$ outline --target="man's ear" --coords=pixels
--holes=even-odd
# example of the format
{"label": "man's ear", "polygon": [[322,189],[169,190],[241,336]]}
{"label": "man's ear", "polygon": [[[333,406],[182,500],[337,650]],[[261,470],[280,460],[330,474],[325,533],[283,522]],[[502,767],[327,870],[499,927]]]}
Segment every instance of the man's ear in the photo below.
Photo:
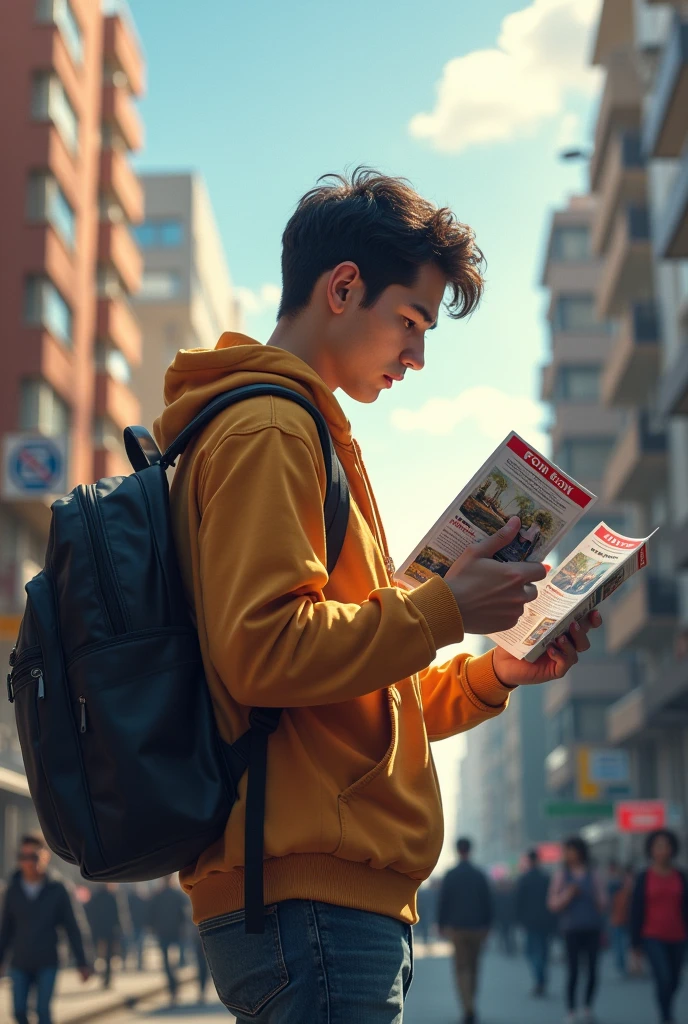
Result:
{"label": "man's ear", "polygon": [[338,314],[343,313],[348,302],[350,302],[354,292],[362,285],[359,269],[356,264],[348,261],[338,264],[330,273],[327,284],[327,299],[331,312]]}

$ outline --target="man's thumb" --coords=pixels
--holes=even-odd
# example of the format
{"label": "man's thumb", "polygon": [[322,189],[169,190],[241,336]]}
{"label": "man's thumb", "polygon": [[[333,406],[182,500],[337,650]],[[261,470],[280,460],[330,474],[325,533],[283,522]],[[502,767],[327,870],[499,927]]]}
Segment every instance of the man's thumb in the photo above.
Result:
{"label": "man's thumb", "polygon": [[490,558],[502,548],[510,543],[516,536],[521,526],[521,522],[519,516],[514,516],[509,519],[507,523],[494,534],[474,545],[472,549],[474,556],[478,558]]}

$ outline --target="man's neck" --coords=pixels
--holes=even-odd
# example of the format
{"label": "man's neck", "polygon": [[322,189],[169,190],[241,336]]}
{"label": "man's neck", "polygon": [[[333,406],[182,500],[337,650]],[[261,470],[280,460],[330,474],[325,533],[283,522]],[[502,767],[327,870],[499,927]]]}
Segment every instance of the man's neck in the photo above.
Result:
{"label": "man's neck", "polygon": [[319,320],[313,312],[307,309],[293,318],[281,317],[266,344],[278,347],[293,354],[312,368],[333,392],[339,386],[330,366],[330,361],[322,346],[323,330]]}

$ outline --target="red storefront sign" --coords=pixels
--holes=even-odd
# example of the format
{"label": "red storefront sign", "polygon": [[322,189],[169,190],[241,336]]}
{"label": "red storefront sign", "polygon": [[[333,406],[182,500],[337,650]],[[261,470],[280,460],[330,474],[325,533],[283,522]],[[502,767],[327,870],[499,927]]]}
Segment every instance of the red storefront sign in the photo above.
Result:
{"label": "red storefront sign", "polygon": [[665,801],[659,800],[639,801],[625,801],[617,803],[615,808],[617,829],[622,832],[633,833],[643,833],[652,831],[656,829],[666,827],[667,819],[667,809]]}
{"label": "red storefront sign", "polygon": [[561,844],[556,842],[543,842],[537,845],[538,855],[541,863],[546,864],[557,864],[561,862],[563,858],[563,849]]}

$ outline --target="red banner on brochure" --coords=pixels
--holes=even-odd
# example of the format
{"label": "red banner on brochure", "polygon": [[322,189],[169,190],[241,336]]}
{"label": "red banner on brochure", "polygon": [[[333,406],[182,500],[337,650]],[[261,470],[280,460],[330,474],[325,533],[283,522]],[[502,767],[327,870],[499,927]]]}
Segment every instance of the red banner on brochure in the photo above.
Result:
{"label": "red banner on brochure", "polygon": [[534,470],[542,475],[554,486],[581,508],[586,508],[592,498],[536,452],[532,450],[519,437],[511,437],[506,446]]}
{"label": "red banner on brochure", "polygon": [[637,548],[644,542],[641,540],[628,539],[609,530],[601,525],[595,532],[595,536],[608,545],[620,550],[629,551]]}

